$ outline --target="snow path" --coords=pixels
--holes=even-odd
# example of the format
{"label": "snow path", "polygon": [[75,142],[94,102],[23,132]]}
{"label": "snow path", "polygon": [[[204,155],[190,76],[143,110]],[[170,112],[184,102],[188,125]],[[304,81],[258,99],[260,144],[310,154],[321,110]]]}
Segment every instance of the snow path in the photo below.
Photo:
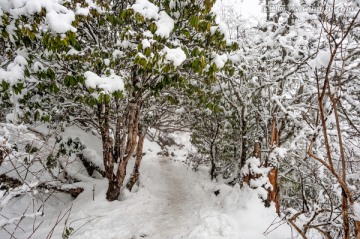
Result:
{"label": "snow path", "polygon": [[165,229],[157,231],[153,236],[155,238],[183,238],[180,232],[189,231],[194,226],[192,222],[199,220],[198,210],[194,210],[195,208],[200,207],[201,201],[205,196],[203,192],[199,191],[198,195],[194,195],[192,191],[189,187],[192,186],[192,182],[187,182],[187,180],[172,164],[169,159],[165,158],[159,159],[159,172],[150,176],[151,177],[155,177],[151,181],[159,183],[156,189],[151,193],[156,194],[164,200],[159,207],[159,215],[155,217],[154,228]]}
{"label": "snow path", "polygon": [[[102,188],[96,193],[94,203],[89,201],[92,191],[88,190],[81,194],[75,201],[71,218],[73,220],[80,218],[86,218],[90,219],[99,217],[88,224],[73,235],[73,238],[78,238],[97,239],[101,238],[126,239],[139,239],[143,238],[152,239],[173,239],[188,238],[194,227],[201,223],[201,212],[207,210],[209,203],[204,203],[205,198],[211,198],[211,193],[205,190],[205,186],[209,179],[200,177],[182,162],[175,162],[167,157],[155,156],[144,157],[140,172],[140,187],[135,187],[131,193],[123,189],[121,201],[108,203],[104,197],[107,185],[105,180],[98,180],[96,188]],[[73,228],[79,227],[87,221],[83,220],[82,222],[75,223]],[[131,173],[131,164],[128,169]]]}
{"label": "snow path", "polygon": [[[185,168],[184,165],[179,165],[166,158],[161,158],[159,159],[151,159],[153,166],[147,167],[143,173],[146,175],[143,179],[145,186],[149,190],[152,195],[157,195],[159,200],[156,206],[155,204],[156,212],[154,209],[152,216],[154,220],[152,221],[154,230],[148,238],[171,238],[175,239],[180,238],[186,238],[184,234],[187,234],[195,226],[194,222],[200,223],[199,210],[202,200],[208,196],[200,187],[195,192],[194,187],[194,182],[189,181],[194,178],[188,176],[194,172],[185,172],[180,169]],[[151,182],[154,185],[146,185]]]}

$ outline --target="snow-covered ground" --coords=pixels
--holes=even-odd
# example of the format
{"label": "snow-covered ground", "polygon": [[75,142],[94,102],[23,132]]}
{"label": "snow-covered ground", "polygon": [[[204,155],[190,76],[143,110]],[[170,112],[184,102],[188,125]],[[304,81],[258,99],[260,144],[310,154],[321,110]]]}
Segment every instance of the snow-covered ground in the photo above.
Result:
{"label": "snow-covered ground", "polygon": [[[141,168],[140,184],[134,187],[133,192],[123,191],[121,201],[107,202],[105,198],[107,180],[92,179],[86,182],[77,183],[77,185],[86,188],[74,201],[69,196],[59,195],[50,199],[44,217],[38,217],[34,225],[32,220],[28,219],[28,223],[22,223],[21,230],[17,230],[16,238],[28,238],[35,226],[44,221],[30,238],[47,238],[54,227],[52,238],[60,238],[66,221],[66,226],[74,228],[69,238],[104,239],[176,239],[180,238],[201,239],[292,239],[290,227],[285,223],[279,227],[280,223],[274,208],[265,208],[255,192],[247,188],[240,190],[240,186],[231,187],[223,184],[210,182],[207,167],[200,167],[199,172],[194,172],[184,161],[185,149],[176,148],[173,157],[159,156],[160,147],[154,142],[146,141],[145,148],[145,154]],[[10,238],[8,233],[0,230],[0,238]],[[56,225],[57,218],[64,215],[63,220]],[[28,198],[23,198],[23,205],[26,205]],[[216,196],[214,191],[220,190],[220,194]],[[69,219],[66,212],[71,208]],[[133,168],[129,164],[129,171]],[[16,208],[10,208],[8,210],[16,210]]]}

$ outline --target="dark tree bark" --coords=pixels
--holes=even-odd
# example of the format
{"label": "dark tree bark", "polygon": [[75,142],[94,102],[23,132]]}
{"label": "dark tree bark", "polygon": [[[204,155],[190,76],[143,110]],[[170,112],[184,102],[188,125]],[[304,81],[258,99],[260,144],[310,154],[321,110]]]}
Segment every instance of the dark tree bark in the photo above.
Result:
{"label": "dark tree bark", "polygon": [[211,180],[214,180],[216,176],[215,174],[216,166],[215,161],[217,156],[216,147],[216,139],[217,141],[220,125],[220,124],[217,119],[217,116],[216,119],[216,128],[213,136],[210,143],[210,153],[211,167],[210,172]]}
{"label": "dark tree bark", "polygon": [[124,118],[119,115],[120,107],[119,102],[116,102],[116,111],[118,115],[117,116],[116,123],[115,136],[114,155],[114,159],[117,164],[119,161],[120,156],[121,152],[121,133],[124,129]]}
{"label": "dark tree bark", "polygon": [[116,184],[116,180],[115,176],[113,172],[114,168],[113,147],[113,140],[110,134],[110,107],[109,102],[105,102],[102,104],[98,104],[98,117],[102,139],[103,149],[103,160],[105,171],[105,175],[109,182],[109,186],[108,190],[106,194],[106,199],[110,201],[116,200],[120,193],[120,189],[119,189],[113,185]]}
{"label": "dark tree bark", "polygon": [[117,180],[109,180],[108,185],[108,189],[106,193],[106,199],[109,201],[114,201],[118,199],[120,195],[121,188],[118,183]]}
{"label": "dark tree bark", "polygon": [[0,148],[0,166],[1,166],[4,160],[5,156],[4,152],[2,148]]}

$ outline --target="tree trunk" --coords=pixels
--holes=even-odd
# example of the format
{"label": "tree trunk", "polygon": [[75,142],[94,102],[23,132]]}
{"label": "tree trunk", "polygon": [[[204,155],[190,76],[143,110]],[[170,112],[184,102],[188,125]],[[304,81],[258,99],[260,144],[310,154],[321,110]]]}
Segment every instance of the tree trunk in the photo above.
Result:
{"label": "tree trunk", "polygon": [[214,180],[216,176],[215,174],[216,166],[215,162],[217,153],[216,150],[216,140],[218,136],[220,125],[220,124],[217,119],[216,122],[216,129],[213,136],[211,141],[210,144],[210,153],[211,167],[210,172],[211,180]]}
{"label": "tree trunk", "polygon": [[135,183],[138,181],[140,173],[139,170],[142,159],[143,145],[144,139],[146,134],[146,130],[142,131],[144,132],[140,132],[139,137],[136,159],[133,171],[131,177],[126,186],[129,191],[131,191]]}
{"label": "tree trunk", "polygon": [[[121,155],[116,177],[118,187],[121,188],[123,185],[124,180],[126,176],[126,169],[128,162],[134,153],[136,148],[138,135],[140,118],[141,108],[141,99],[139,99],[137,103],[138,104],[133,103],[131,104],[128,123],[129,121],[128,129],[127,142],[127,146],[123,145],[123,147],[121,151]],[[124,154],[127,153],[126,155]]]}
{"label": "tree trunk", "polygon": [[360,221],[355,221],[355,233],[356,239],[360,239]]}
{"label": "tree trunk", "polygon": [[123,128],[124,122],[123,116],[122,118],[120,114],[119,116],[120,107],[118,101],[116,104],[117,117],[116,122],[115,136],[114,153],[114,159],[116,163],[118,163],[120,158],[121,150],[121,133],[124,129]]}
{"label": "tree trunk", "polygon": [[106,199],[109,201],[114,201],[118,199],[120,195],[120,192],[121,188],[118,183],[117,181],[110,181],[109,179],[108,189],[106,193]]}
{"label": "tree trunk", "polygon": [[344,190],[342,190],[342,212],[343,216],[344,234],[344,239],[350,239],[350,226],[349,222],[348,207],[348,203],[347,196]]}
{"label": "tree trunk", "polygon": [[[240,160],[238,166],[238,178],[240,179],[242,178],[241,171],[241,170],[245,165],[247,157],[247,150],[246,145],[247,141],[246,134],[246,128],[245,111],[245,107],[242,107],[241,112],[241,116],[240,114],[241,120],[241,151]],[[241,188],[243,186],[244,180],[243,180],[241,184]]]}
{"label": "tree trunk", "polygon": [[[268,193],[268,196],[266,201],[265,202],[265,206],[268,207],[271,205],[271,202],[274,202],[275,204],[277,214],[280,214],[279,197],[278,175],[278,163],[270,162],[268,157],[265,165],[266,167],[270,166],[272,168],[271,169],[268,175],[269,181],[271,183],[272,187],[267,189]],[[270,147],[271,148],[270,152],[279,145],[279,141],[278,130],[276,124],[276,119],[274,118],[273,117],[272,128]]]}
{"label": "tree trunk", "polygon": [[114,167],[113,148],[113,139],[111,138],[110,131],[110,122],[109,124],[110,116],[110,107],[108,103],[104,103],[99,106],[99,122],[101,129],[102,140],[103,148],[103,160],[105,171],[106,177],[109,181],[113,181],[114,180],[114,176],[113,171]]}
{"label": "tree trunk", "polygon": [[3,150],[4,149],[0,148],[0,166],[1,166],[4,160],[5,156],[3,155],[5,155]]}
{"label": "tree trunk", "polygon": [[113,171],[114,167],[113,148],[113,140],[110,134],[110,107],[109,102],[105,102],[98,105],[98,112],[97,114],[102,138],[103,150],[103,160],[105,171],[105,175],[108,180],[109,184],[108,190],[106,194],[106,200],[111,201],[117,200],[120,193],[120,188],[117,187],[116,179]]}

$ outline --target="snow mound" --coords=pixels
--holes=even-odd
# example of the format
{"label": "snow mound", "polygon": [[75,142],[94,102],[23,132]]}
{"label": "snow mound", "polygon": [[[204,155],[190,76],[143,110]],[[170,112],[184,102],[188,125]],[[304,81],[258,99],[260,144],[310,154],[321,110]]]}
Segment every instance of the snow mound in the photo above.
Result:
{"label": "snow mound", "polygon": [[285,224],[268,234],[266,232],[268,228],[272,228],[274,221],[280,221],[275,212],[275,207],[265,208],[263,202],[259,199],[258,192],[248,187],[240,189],[239,185],[232,187],[225,185],[218,185],[216,188],[220,193],[217,198],[218,211],[205,212],[201,217],[202,219],[200,224],[194,228],[190,235],[190,238],[197,239],[213,238],[242,239],[290,239],[290,228]]}

